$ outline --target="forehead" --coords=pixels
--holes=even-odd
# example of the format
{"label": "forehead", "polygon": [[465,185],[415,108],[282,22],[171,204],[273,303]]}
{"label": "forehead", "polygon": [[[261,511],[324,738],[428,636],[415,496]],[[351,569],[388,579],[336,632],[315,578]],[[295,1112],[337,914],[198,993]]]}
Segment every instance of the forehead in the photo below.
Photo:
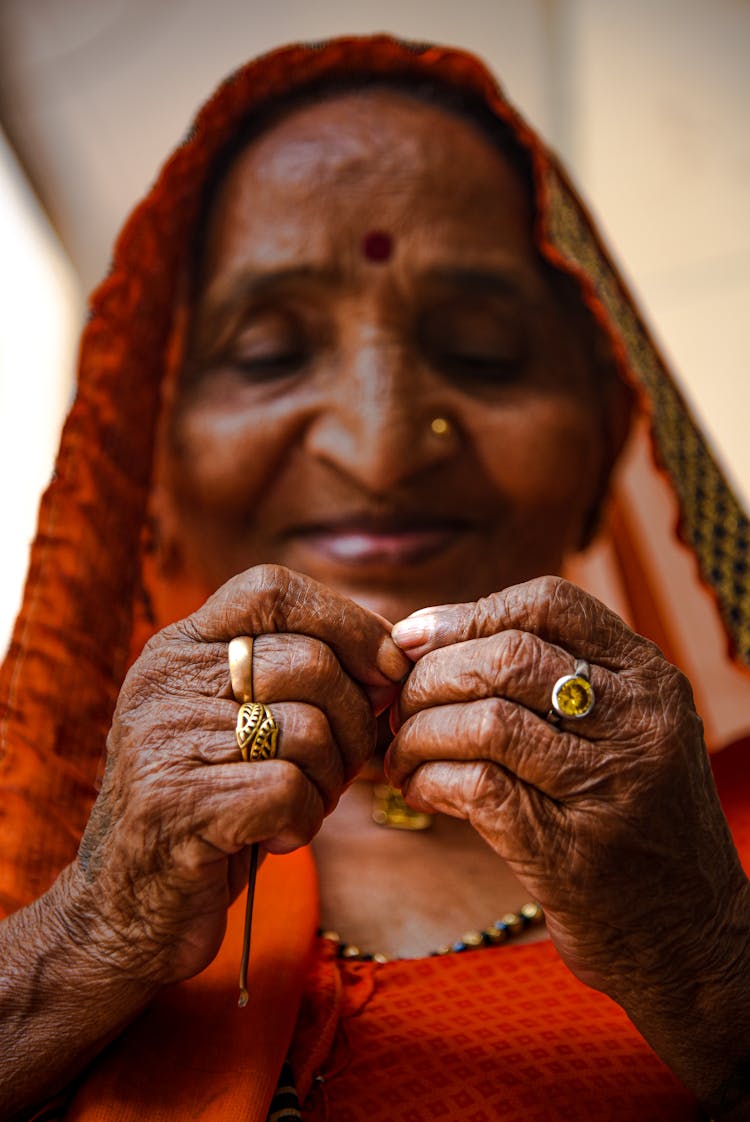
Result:
{"label": "forehead", "polygon": [[205,264],[209,277],[248,256],[273,257],[304,247],[311,256],[331,249],[331,245],[360,244],[362,234],[373,227],[414,243],[454,243],[465,252],[499,250],[533,255],[530,206],[518,172],[475,124],[446,109],[394,91],[376,90],[334,96],[294,110],[243,149],[231,166],[217,194],[210,221]]}

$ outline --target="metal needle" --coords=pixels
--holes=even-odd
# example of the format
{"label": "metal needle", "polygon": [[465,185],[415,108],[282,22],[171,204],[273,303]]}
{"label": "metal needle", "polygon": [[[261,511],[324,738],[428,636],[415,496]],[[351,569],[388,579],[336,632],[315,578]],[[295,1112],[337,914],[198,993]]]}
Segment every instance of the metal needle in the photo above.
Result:
{"label": "metal needle", "polygon": [[241,1008],[247,1005],[249,998],[247,986],[247,978],[249,958],[254,897],[259,855],[259,848],[258,843],[252,843],[250,850],[250,862],[248,876],[247,896],[245,910],[243,942],[239,976],[239,982],[240,994],[238,1004]]}

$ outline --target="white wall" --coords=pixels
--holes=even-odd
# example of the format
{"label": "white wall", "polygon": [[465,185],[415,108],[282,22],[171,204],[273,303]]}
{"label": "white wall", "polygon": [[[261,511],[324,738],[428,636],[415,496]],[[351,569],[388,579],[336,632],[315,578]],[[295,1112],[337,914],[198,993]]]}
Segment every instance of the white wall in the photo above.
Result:
{"label": "white wall", "polygon": [[79,282],[33,197],[4,138],[0,132],[0,355],[0,523],[3,543],[0,552],[0,650],[5,648],[20,597],[27,564],[28,547],[34,532],[38,497],[48,482],[59,437],[59,429],[70,398],[81,305]]}
{"label": "white wall", "polygon": [[571,126],[567,137],[569,161],[600,215],[655,328],[725,466],[745,500],[750,496],[750,103],[750,3],[739,0],[569,0],[566,69]]}

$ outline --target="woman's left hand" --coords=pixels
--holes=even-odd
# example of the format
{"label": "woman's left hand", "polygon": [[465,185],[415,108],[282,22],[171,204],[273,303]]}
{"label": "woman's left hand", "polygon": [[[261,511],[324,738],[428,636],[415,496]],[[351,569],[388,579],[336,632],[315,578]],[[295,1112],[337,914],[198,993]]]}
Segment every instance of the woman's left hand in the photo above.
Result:
{"label": "woman's left hand", "polygon": [[[416,663],[403,689],[393,720],[398,732],[385,760],[389,778],[415,808],[465,817],[511,868],[545,910],[549,932],[562,958],[580,979],[618,999],[638,1023],[650,1018],[640,1008],[648,992],[682,1009],[696,977],[712,977],[731,966],[716,948],[723,947],[730,960],[737,945],[738,909],[748,916],[748,887],[716,794],[689,683],[651,642],[637,635],[599,601],[560,578],[546,576],[472,603],[419,612],[394,628],[394,638]],[[576,658],[588,661],[596,701],[589,716],[555,725],[546,720],[555,681],[572,672]]]}

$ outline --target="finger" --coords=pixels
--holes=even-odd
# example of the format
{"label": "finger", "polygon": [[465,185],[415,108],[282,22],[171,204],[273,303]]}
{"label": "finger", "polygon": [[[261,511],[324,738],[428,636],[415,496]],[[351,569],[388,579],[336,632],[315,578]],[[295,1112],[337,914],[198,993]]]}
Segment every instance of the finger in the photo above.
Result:
{"label": "finger", "polygon": [[[424,764],[413,775],[404,794],[409,807],[427,813],[442,813],[468,820],[474,828],[501,857],[508,861],[522,880],[551,842],[550,838],[560,837],[564,826],[565,809],[496,766],[480,761],[459,764],[438,762]],[[537,883],[527,881],[527,886],[532,895],[539,896]]]}
{"label": "finger", "polygon": [[375,749],[376,727],[373,711],[364,693],[344,671],[337,657],[326,644],[303,635],[261,635],[254,644],[253,679],[255,697],[269,704],[284,701],[304,702],[317,708],[325,714],[342,759],[346,781],[352,778]]}
{"label": "finger", "polygon": [[194,819],[193,834],[204,845],[226,855],[239,852],[243,847],[259,842],[270,852],[285,853],[308,843],[319,829],[324,817],[324,805],[317,788],[297,766],[285,760],[274,759],[258,764],[242,764],[220,765],[197,773],[192,802]]}
{"label": "finger", "polygon": [[272,711],[279,726],[278,753],[277,758],[294,764],[316,788],[323,803],[324,812],[327,816],[333,811],[348,780],[341,754],[334,740],[328,720],[321,710],[313,706],[296,703],[274,703]]}
{"label": "finger", "polygon": [[[163,632],[148,642],[146,656],[152,663],[148,671],[149,692],[173,702],[176,696],[194,697],[198,694],[205,699],[234,697],[229,670],[226,643],[197,643],[183,639],[178,641],[172,636],[165,640]],[[374,686],[358,683],[368,700],[372,713],[377,716],[392,704],[400,692],[400,684],[394,683]],[[131,675],[124,684],[122,694],[124,698],[139,702],[143,692],[143,682],[137,675]],[[253,646],[254,655],[268,635],[255,640]],[[256,667],[253,661],[253,685],[256,678]],[[295,639],[300,642],[307,637],[297,635]]]}
{"label": "finger", "polygon": [[659,652],[651,642],[632,632],[621,618],[594,597],[562,578],[548,576],[510,587],[476,602],[426,609],[394,625],[392,636],[414,661],[422,657],[429,651],[454,643],[487,636],[502,630],[517,629],[530,632],[549,642],[557,644],[572,654],[614,670],[653,659]]}
{"label": "finger", "polygon": [[381,686],[400,681],[409,668],[409,662],[390,637],[390,624],[382,618],[331,589],[309,578],[280,566],[264,565],[252,568],[233,578],[215,593],[197,613],[165,630],[167,638],[188,638],[201,643],[227,642],[237,635],[259,636],[267,633],[284,632],[306,634],[321,640],[333,649],[349,673],[364,685]]}
{"label": "finger", "polygon": [[[328,720],[323,712],[314,706],[297,703],[274,702],[271,711],[279,729],[276,758],[292,763],[302,771],[318,790],[327,815],[333,810],[348,779],[342,756],[333,737]],[[178,758],[188,766],[215,766],[244,763],[235,732],[238,710],[236,702],[217,700],[202,707],[199,727],[190,722],[195,710],[187,704],[173,714],[176,728],[188,728],[185,732],[165,736],[163,724],[161,731],[162,742],[172,760]],[[249,761],[248,766],[263,766],[269,761]]]}
{"label": "finger", "polygon": [[[424,708],[483,698],[499,697],[513,701],[539,715],[546,716],[552,704],[552,691],[558,679],[575,673],[575,662],[567,651],[530,633],[513,629],[493,634],[487,638],[465,641],[426,654],[414,667],[401,692],[398,707],[398,720],[402,721]],[[632,704],[633,689],[628,673],[616,674],[590,663],[588,677],[594,692],[594,707],[583,719],[570,719],[568,727],[587,739],[612,738],[626,723],[626,715]]]}
{"label": "finger", "polygon": [[[327,716],[344,763],[346,780],[351,779],[374,750],[376,733],[375,710],[364,689],[349,677],[331,648],[319,640],[298,634],[263,634],[253,642],[252,681],[254,699],[267,704],[278,701],[303,701],[320,708]],[[200,728],[210,704],[218,699],[233,699],[226,643],[198,644],[172,638],[152,647],[148,657],[155,660],[145,676],[149,698],[162,707],[168,706],[174,720],[177,712],[190,714],[188,723]],[[130,675],[121,692],[120,711],[144,708],[144,673]],[[157,733],[164,723],[164,712],[155,712],[154,725]],[[396,687],[392,684],[382,688],[389,703]],[[200,695],[200,712],[195,711],[196,694]]]}
{"label": "finger", "polygon": [[596,746],[560,731],[521,707],[499,698],[489,698],[468,703],[449,705],[425,710],[410,718],[404,725],[390,746],[385,759],[386,776],[393,786],[411,791],[412,778],[424,764],[441,761],[459,764],[481,762],[497,767],[556,802],[567,801],[589,793],[601,783],[606,756]]}

